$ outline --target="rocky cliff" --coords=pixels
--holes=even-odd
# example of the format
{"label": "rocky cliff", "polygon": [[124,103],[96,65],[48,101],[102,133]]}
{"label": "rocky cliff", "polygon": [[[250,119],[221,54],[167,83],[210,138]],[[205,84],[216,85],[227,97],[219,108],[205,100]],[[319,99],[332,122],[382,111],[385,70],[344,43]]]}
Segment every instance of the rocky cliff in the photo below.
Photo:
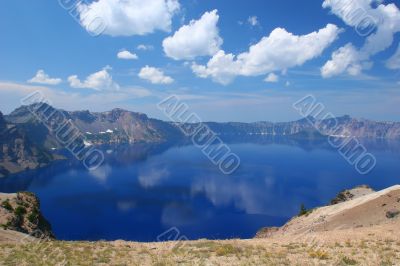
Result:
{"label": "rocky cliff", "polygon": [[0,177],[11,173],[15,173],[27,169],[33,169],[44,166],[51,162],[54,159],[52,155],[43,148],[33,143],[28,136],[28,132],[12,124],[8,124],[4,119],[2,114],[0,112]]}
{"label": "rocky cliff", "polygon": [[[31,138],[33,142],[49,149],[54,148],[62,148],[59,142],[55,136],[60,129],[58,126],[65,124],[70,121],[75,128],[80,132],[87,145],[93,145],[119,143],[126,143],[143,142],[152,143],[163,142],[178,139],[182,136],[179,129],[169,123],[154,119],[148,118],[146,114],[132,112],[117,108],[107,112],[102,112],[76,111],[70,112],[54,108],[46,104],[38,104],[29,106],[23,106],[13,111],[10,115],[6,116],[7,121],[15,124],[19,127],[32,132]],[[50,125],[53,131],[48,129],[45,125]],[[45,117],[42,121],[38,117]]]}
{"label": "rocky cliff", "polygon": [[276,123],[268,122],[242,123],[205,123],[215,132],[222,135],[263,135],[286,136],[320,137],[318,135],[329,136],[366,138],[383,139],[400,139],[400,122],[379,122],[363,119],[356,119],[349,116],[344,116],[342,117],[321,120],[317,120],[312,117],[305,118],[297,121]]}
{"label": "rocky cliff", "polygon": [[11,230],[21,232],[29,235],[35,237],[43,238],[44,237],[54,238],[50,225],[41,213],[39,200],[33,193],[27,192],[18,192],[20,193],[10,194],[0,193],[0,225],[6,230]]}

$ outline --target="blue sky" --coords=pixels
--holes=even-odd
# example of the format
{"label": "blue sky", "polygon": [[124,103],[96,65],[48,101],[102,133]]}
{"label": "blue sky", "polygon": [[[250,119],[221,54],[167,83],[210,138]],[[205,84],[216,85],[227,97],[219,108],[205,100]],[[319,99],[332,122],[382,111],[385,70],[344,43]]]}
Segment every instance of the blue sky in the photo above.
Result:
{"label": "blue sky", "polygon": [[[116,107],[147,113],[151,117],[167,119],[156,107],[157,102],[172,94],[178,95],[205,121],[285,121],[301,118],[292,107],[293,103],[308,94],[313,94],[329,111],[338,116],[348,114],[353,116],[382,120],[399,120],[400,88],[400,20],[399,1],[357,0],[344,7],[343,0],[308,1],[282,0],[265,1],[261,0],[231,1],[223,0],[108,0],[88,1],[67,11],[59,3],[75,1],[23,0],[5,0],[0,11],[0,87],[1,111],[8,113],[21,104],[19,100],[34,90],[41,90],[56,107],[72,110],[106,111]],[[106,26],[99,35],[90,28],[95,17]]]}

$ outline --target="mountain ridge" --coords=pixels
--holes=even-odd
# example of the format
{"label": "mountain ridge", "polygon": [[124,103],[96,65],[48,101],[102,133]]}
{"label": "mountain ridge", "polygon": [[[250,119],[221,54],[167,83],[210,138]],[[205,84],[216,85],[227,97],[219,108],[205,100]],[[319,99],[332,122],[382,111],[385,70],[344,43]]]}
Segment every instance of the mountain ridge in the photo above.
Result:
{"label": "mountain ridge", "polygon": [[[82,138],[78,144],[82,146],[140,143],[149,143],[153,144],[169,142],[174,143],[189,143],[192,136],[187,136],[182,132],[181,127],[189,127],[196,128],[200,126],[207,127],[222,138],[232,138],[241,139],[245,137],[254,135],[313,140],[329,137],[342,138],[351,138],[349,137],[376,139],[400,140],[400,122],[382,122],[364,119],[352,118],[348,115],[324,120],[318,120],[312,117],[303,118],[296,121],[284,122],[274,122],[262,121],[250,123],[238,122],[208,122],[193,124],[178,123],[151,118],[145,114],[117,108],[104,112],[92,112],[88,110],[74,111],[67,111],[55,108],[45,103],[38,103],[19,107],[7,115],[0,115],[0,128],[3,132],[2,141],[2,150],[0,154],[0,163],[3,167],[2,175],[19,172],[27,168],[32,169],[44,166],[54,160],[51,151],[64,148],[58,140],[55,130],[63,127],[69,121]],[[40,152],[22,152],[18,154],[33,154],[26,162],[15,156],[13,169],[3,170],[6,159],[4,151],[15,145],[15,141],[9,137],[10,131],[17,135],[13,139],[23,139],[26,149]],[[38,118],[46,118],[45,124]],[[40,159],[35,157],[35,154],[41,155]]]}

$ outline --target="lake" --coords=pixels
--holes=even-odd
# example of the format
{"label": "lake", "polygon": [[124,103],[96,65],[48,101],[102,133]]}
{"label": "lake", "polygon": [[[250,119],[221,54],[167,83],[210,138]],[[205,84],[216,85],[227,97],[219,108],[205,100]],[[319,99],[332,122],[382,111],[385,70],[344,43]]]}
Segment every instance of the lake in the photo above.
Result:
{"label": "lake", "polygon": [[56,238],[64,240],[114,240],[119,239],[139,241],[157,241],[157,236],[171,228],[177,228],[180,235],[191,239],[207,238],[212,239],[241,238],[252,238],[260,228],[267,226],[280,226],[293,216],[297,214],[302,203],[308,208],[328,204],[341,190],[363,184],[367,184],[377,190],[400,183],[400,143],[374,142],[365,144],[368,149],[377,159],[377,164],[374,170],[366,175],[359,174],[335,149],[331,148],[325,140],[311,141],[286,140],[280,141],[259,138],[249,139],[241,142],[228,140],[230,149],[240,157],[241,165],[232,175],[225,175],[205,157],[199,149],[190,145],[151,145],[139,144],[114,147],[103,147],[106,155],[105,163],[99,169],[89,172],[78,162],[73,160],[58,162],[46,168],[0,179],[0,192],[32,191],[40,198],[42,212],[52,225]]}

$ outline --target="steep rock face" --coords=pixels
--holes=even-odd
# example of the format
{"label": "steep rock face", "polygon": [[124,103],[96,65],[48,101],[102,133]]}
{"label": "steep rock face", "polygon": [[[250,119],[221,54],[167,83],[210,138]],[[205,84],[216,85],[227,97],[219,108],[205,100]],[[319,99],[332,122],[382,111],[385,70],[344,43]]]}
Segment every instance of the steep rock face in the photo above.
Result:
{"label": "steep rock face", "polygon": [[40,203],[38,198],[33,193],[27,192],[21,192],[14,194],[10,194],[0,193],[0,224],[4,229],[17,231],[28,234],[34,237],[47,237],[54,238],[50,225],[40,212]]}
{"label": "steep rock face", "polygon": [[[144,114],[128,111],[121,109],[114,109],[108,112],[98,112],[80,111],[70,112],[54,108],[45,104],[37,104],[29,106],[24,106],[17,109],[7,116],[7,120],[16,124],[20,127],[32,132],[32,141],[47,148],[61,148],[59,143],[54,135],[54,132],[50,132],[43,122],[33,115],[29,110],[35,110],[36,114],[46,116],[45,123],[55,128],[69,120],[76,127],[87,142],[91,144],[131,143],[136,142],[148,142],[153,143],[158,142],[162,142],[180,138],[181,134],[178,128],[169,123],[154,119],[150,119]],[[50,115],[57,112],[58,115]]]}
{"label": "steep rock face", "polygon": [[[14,125],[25,132],[29,132],[29,139],[36,145],[44,148],[49,150],[53,148],[61,148],[61,146],[53,134],[50,134],[48,129],[43,122],[37,119],[37,118],[30,110],[38,109],[38,112],[42,110],[46,110],[46,113],[53,113],[56,109],[46,104],[34,104],[30,106],[22,106],[16,109],[10,114],[4,117],[7,121],[7,122]],[[50,120],[50,125],[58,125],[57,117]],[[63,115],[67,117],[68,113],[62,112]]]}
{"label": "steep rock face", "polygon": [[0,177],[11,173],[15,173],[27,169],[34,169],[46,165],[53,160],[53,156],[44,150],[44,149],[37,146],[32,143],[27,136],[27,132],[11,124],[7,124],[1,114],[0,119]]}
{"label": "steep rock face", "polygon": [[5,122],[4,117],[2,113],[0,111],[0,131],[3,131],[6,127],[6,120]]}
{"label": "steep rock face", "polygon": [[242,135],[249,134],[258,135],[291,136],[295,135],[304,137],[311,136],[316,137],[319,135],[345,137],[369,138],[384,139],[400,139],[400,123],[396,122],[379,122],[362,119],[355,119],[348,116],[344,116],[333,119],[317,120],[312,117],[305,118],[297,121],[276,123],[268,122],[242,123],[217,123],[211,122],[206,124],[215,132],[222,135]]}
{"label": "steep rock face", "polygon": [[99,113],[86,113],[85,117],[82,120],[82,115],[75,112],[70,113],[73,123],[85,134],[86,138],[96,144],[113,143],[153,142],[163,142],[179,138],[181,135],[178,129],[166,122],[148,118],[147,115],[141,113],[131,112],[120,109],[113,109],[112,111]]}
{"label": "steep rock face", "polygon": [[358,119],[352,118],[348,116],[345,116],[334,119],[328,119],[319,121],[319,129],[327,135],[352,136],[362,138],[391,139],[400,139],[400,123],[396,122],[380,122],[363,119]]}

